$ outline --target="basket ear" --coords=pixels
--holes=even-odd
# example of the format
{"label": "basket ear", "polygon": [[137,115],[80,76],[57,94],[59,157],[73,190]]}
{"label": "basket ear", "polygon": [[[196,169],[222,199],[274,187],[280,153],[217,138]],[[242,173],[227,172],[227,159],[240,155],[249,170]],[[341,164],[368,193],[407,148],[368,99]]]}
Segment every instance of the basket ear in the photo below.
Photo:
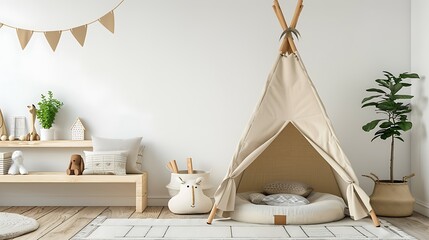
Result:
{"label": "basket ear", "polygon": [[185,181],[180,177],[178,177],[177,180],[180,184],[185,184]]}
{"label": "basket ear", "polygon": [[203,180],[203,177],[198,177],[195,181],[196,184],[199,185],[200,185]]}

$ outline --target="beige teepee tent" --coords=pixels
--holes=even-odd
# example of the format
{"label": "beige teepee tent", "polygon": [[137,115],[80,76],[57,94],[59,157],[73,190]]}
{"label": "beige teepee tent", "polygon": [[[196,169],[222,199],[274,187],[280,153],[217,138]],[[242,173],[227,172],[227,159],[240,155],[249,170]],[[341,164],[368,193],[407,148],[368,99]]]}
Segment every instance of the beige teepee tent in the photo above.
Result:
{"label": "beige teepee tent", "polygon": [[[307,73],[294,44],[289,30],[282,44],[280,53],[268,78],[263,95],[250,121],[234,155],[226,176],[221,183],[215,194],[215,203],[207,223],[212,221],[216,212],[224,216],[234,210],[236,192],[262,191],[264,184],[275,181],[284,180],[302,181],[312,186],[315,191],[329,193],[342,197],[348,205],[350,216],[356,220],[371,215],[375,224],[379,225],[377,217],[373,211],[367,194],[359,187],[358,180],[348,159],[341,148],[332,127],[323,105]],[[273,7],[284,30],[288,29],[277,0],[275,0]],[[294,29],[302,8],[302,0],[299,0],[290,29]]]}

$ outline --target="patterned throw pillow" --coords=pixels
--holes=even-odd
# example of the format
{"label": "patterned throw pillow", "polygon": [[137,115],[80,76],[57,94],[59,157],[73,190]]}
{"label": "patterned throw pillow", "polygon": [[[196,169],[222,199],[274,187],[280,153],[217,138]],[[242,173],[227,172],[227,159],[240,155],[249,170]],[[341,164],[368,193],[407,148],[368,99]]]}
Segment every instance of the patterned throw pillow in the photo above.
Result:
{"label": "patterned throw pillow", "polygon": [[262,200],[264,202],[268,205],[281,206],[290,206],[305,205],[310,203],[307,199],[301,196],[292,194],[275,194],[273,195],[269,195],[264,197]]}
{"label": "patterned throw pillow", "polygon": [[249,193],[249,198],[252,203],[257,204],[266,204],[263,202],[263,198],[267,196],[261,193],[251,193],[250,195]]}
{"label": "patterned throw pillow", "polygon": [[93,136],[92,135],[93,149],[94,152],[105,151],[124,151],[128,152],[128,156],[126,169],[126,173],[142,173],[141,157],[139,160],[139,149],[141,145],[141,137],[125,139],[114,139],[104,138]]}
{"label": "patterned throw pillow", "polygon": [[98,174],[104,175],[108,174],[119,175],[126,175],[126,169],[127,157],[128,153],[124,151],[106,151],[96,152],[84,151],[85,155],[84,163],[85,167],[83,174],[88,175],[100,175]]}
{"label": "patterned throw pillow", "polygon": [[263,189],[265,193],[270,194],[274,194],[283,193],[299,195],[305,197],[307,197],[313,190],[313,188],[307,184],[300,182],[287,181],[283,181],[281,182],[275,182],[265,185],[264,189]]}

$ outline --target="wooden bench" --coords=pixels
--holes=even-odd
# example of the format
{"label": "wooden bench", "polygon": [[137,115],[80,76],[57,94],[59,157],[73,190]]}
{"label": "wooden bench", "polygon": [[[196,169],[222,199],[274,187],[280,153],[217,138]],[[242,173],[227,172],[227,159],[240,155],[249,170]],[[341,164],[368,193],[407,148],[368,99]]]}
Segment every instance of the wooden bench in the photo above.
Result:
{"label": "wooden bench", "polygon": [[136,212],[142,213],[147,206],[147,173],[137,174],[128,174],[123,176],[117,175],[81,175],[77,176],[71,175],[66,175],[66,173],[60,172],[30,172],[29,175],[0,175],[0,183],[71,183],[75,184],[76,183],[80,184],[89,183],[134,183],[136,188]]}

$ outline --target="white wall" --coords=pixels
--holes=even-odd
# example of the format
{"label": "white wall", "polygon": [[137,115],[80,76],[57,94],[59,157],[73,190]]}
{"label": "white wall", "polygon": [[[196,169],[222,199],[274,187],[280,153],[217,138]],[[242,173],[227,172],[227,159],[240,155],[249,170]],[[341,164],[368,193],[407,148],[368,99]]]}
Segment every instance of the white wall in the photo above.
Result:
{"label": "white wall", "polygon": [[429,20],[427,13],[429,10],[429,2],[422,0],[412,0],[411,11],[411,67],[412,71],[419,73],[422,78],[422,80],[416,82],[411,92],[416,96],[413,100],[413,107],[412,118],[414,125],[411,136],[411,164],[412,172],[416,172],[416,176],[412,181],[412,190],[416,200],[416,205],[415,210],[429,217],[429,178],[428,174],[429,170],[429,150],[426,146],[429,144],[427,130],[429,119],[427,112],[429,110],[428,101],[429,87],[427,77],[429,73],[429,68],[428,64],[429,58],[429,34],[427,30],[427,23]]}
{"label": "white wall", "polygon": [[[39,101],[39,94],[50,90],[65,103],[58,116],[56,123],[60,138],[70,138],[69,127],[79,115],[92,135],[117,138],[143,136],[146,147],[144,167],[149,173],[149,192],[150,204],[163,204],[168,195],[165,186],[169,180],[169,174],[164,165],[175,158],[183,169],[186,156],[192,156],[197,169],[211,170],[211,180],[216,186],[225,173],[236,145],[259,98],[268,73],[277,53],[281,30],[271,7],[271,1],[227,0],[206,1],[190,0],[177,1],[155,0],[142,1],[127,0],[115,11],[116,31],[113,36],[99,24],[90,25],[85,45],[82,49],[69,33],[64,33],[56,52],[52,52],[41,34],[35,34],[25,50],[21,50],[14,30],[3,27],[0,31],[0,73],[1,89],[0,106],[6,118],[17,115],[28,115],[25,106]],[[372,86],[373,80],[381,76],[382,69],[399,73],[410,69],[410,2],[406,0],[324,0],[307,0],[298,25],[302,37],[297,45],[328,112],[344,149],[348,155],[358,176],[371,172],[387,178],[389,143],[377,141],[370,144],[371,135],[363,132],[360,126],[375,117],[373,111],[360,109],[360,101],[366,95],[364,89]],[[30,185],[0,184],[0,205],[133,205],[132,187],[45,185]],[[70,156],[76,150],[64,149],[25,150],[26,164],[30,170],[65,170]],[[410,144],[397,144],[397,177],[410,173]],[[290,16],[296,1],[280,1]],[[360,177],[363,188],[370,194],[373,183]],[[82,24],[83,19],[76,19],[77,24]]]}

